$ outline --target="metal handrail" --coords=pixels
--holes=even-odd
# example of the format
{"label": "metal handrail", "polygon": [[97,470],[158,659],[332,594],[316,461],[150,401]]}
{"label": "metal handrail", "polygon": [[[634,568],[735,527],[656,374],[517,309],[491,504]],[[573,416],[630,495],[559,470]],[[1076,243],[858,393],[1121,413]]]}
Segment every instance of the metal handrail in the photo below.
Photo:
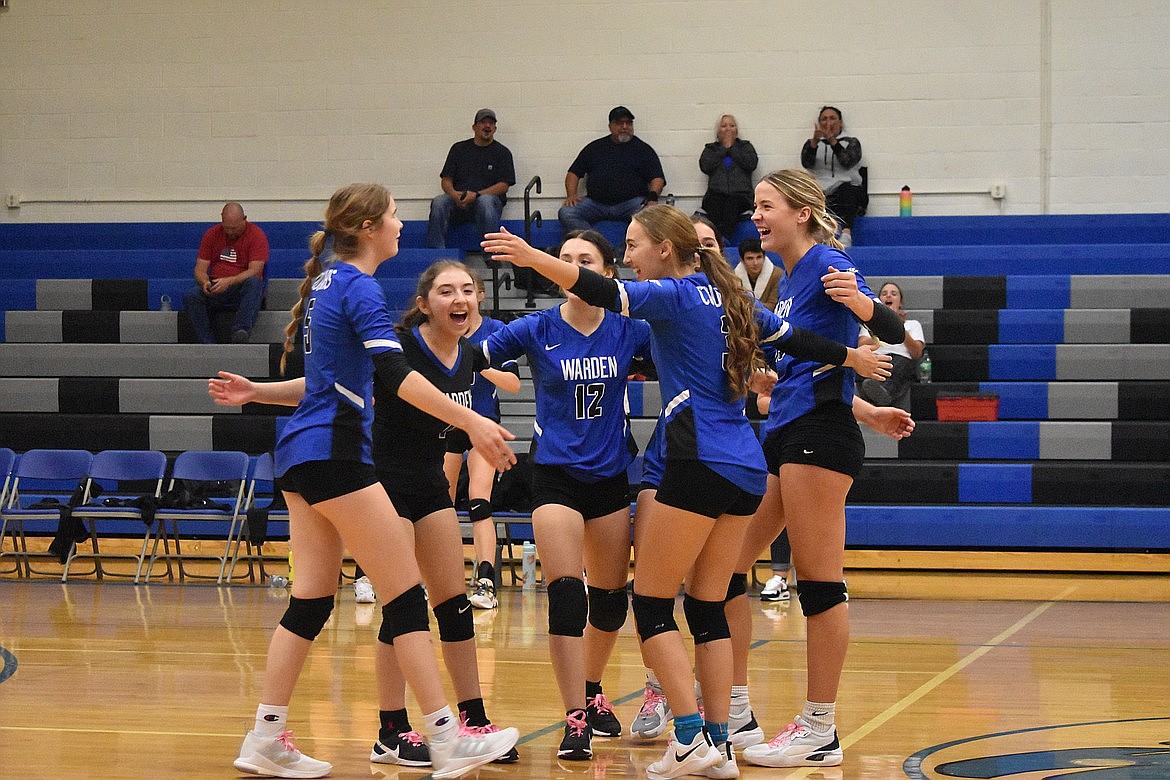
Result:
{"label": "metal handrail", "polygon": [[[534,186],[537,194],[542,194],[542,182],[538,175],[532,178],[524,189],[524,237],[526,242],[531,244],[531,225],[534,220],[538,228],[542,226],[542,216],[540,210],[532,211],[530,191]],[[535,286],[530,278],[526,295],[525,306],[530,309],[535,307]]]}

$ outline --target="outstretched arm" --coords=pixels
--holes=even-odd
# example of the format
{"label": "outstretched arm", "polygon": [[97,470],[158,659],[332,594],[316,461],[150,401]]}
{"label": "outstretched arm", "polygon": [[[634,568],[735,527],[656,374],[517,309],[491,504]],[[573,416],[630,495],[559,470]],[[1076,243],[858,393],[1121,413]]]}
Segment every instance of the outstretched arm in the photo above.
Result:
{"label": "outstretched arm", "polygon": [[910,436],[916,425],[909,412],[897,407],[877,407],[855,395],[853,402],[853,410],[855,418],[861,423],[881,434],[897,440]]}
{"label": "outstretched arm", "polygon": [[257,383],[242,376],[221,370],[216,378],[209,379],[208,392],[214,402],[222,406],[239,406],[250,402],[290,406],[296,406],[305,394],[305,381],[303,377],[284,381]]}
{"label": "outstretched arm", "polygon": [[579,279],[579,267],[572,263],[567,263],[531,246],[522,238],[501,227],[500,232],[486,234],[481,245],[493,260],[509,262],[517,266],[530,268],[564,289],[570,289]]}

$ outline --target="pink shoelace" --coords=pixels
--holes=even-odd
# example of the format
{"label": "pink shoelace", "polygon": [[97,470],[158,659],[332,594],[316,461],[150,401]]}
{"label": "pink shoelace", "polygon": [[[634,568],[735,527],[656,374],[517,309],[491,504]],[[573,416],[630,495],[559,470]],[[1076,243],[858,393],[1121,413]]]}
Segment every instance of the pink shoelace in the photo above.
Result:
{"label": "pink shoelace", "polygon": [[405,732],[398,733],[400,739],[409,743],[412,745],[418,746],[423,744],[423,740],[422,735],[412,729],[411,731]]}
{"label": "pink shoelace", "polygon": [[802,727],[795,723],[790,723],[768,743],[769,747],[779,747],[791,739]]}
{"label": "pink shoelace", "polygon": [[481,736],[498,732],[499,728],[494,724],[490,723],[480,726],[470,726],[467,721],[467,716],[465,712],[460,712],[460,720],[459,731],[461,735]]}
{"label": "pink shoelace", "polygon": [[566,722],[570,729],[573,736],[582,736],[587,723],[583,711],[579,715],[576,711],[566,715]]}
{"label": "pink shoelace", "polygon": [[612,707],[603,693],[600,693],[595,696],[588,699],[587,702],[587,706],[591,707],[601,713],[606,714],[612,713]]}
{"label": "pink shoelace", "polygon": [[284,730],[276,739],[287,751],[298,753],[300,752],[292,740],[293,732],[290,730]]}
{"label": "pink shoelace", "polygon": [[665,699],[664,695],[655,691],[651,686],[646,686],[644,694],[644,702],[641,709],[640,714],[651,714],[659,703]]}

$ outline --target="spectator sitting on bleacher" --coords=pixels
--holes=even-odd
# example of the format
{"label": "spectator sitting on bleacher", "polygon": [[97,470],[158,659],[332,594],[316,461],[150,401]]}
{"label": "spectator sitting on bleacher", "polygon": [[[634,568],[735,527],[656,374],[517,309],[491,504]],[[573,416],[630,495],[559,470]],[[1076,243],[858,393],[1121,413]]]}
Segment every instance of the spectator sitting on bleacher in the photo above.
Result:
{"label": "spectator sitting on bleacher", "polygon": [[195,286],[184,295],[184,306],[199,342],[209,344],[216,342],[211,323],[211,311],[236,311],[231,333],[232,343],[247,343],[261,305],[264,289],[264,267],[269,257],[269,245],[266,235],[257,225],[248,222],[241,204],[229,201],[221,211],[221,223],[208,229],[202,238],[194,270]]}
{"label": "spectator sitting on bleacher", "polygon": [[427,246],[431,248],[445,248],[448,228],[451,223],[462,224],[474,220],[481,236],[498,228],[509,188],[516,180],[512,155],[509,149],[494,139],[497,123],[496,113],[491,108],[483,108],[476,112],[472,127],[473,137],[456,143],[451,146],[440,175],[440,181],[443,192],[432,200],[429,215],[427,238]]}
{"label": "spectator sitting on bleacher", "polygon": [[916,381],[916,367],[923,354],[925,347],[923,330],[920,321],[906,318],[900,286],[893,282],[887,282],[880,287],[879,298],[885,305],[894,310],[903,321],[906,333],[904,341],[898,344],[886,344],[875,338],[862,325],[858,341],[859,346],[867,344],[877,344],[877,353],[889,355],[893,362],[891,376],[881,383],[866,379],[859,384],[859,395],[877,406],[896,406],[909,410],[909,386]]}
{"label": "spectator sitting on bleacher", "polygon": [[825,194],[827,207],[840,223],[840,241],[845,248],[852,245],[851,229],[856,218],[866,205],[867,198],[860,172],[862,148],[858,139],[843,135],[843,117],[839,108],[824,105],[819,113],[812,137],[801,148],[801,163],[816,179]]}
{"label": "spectator sitting on bleacher", "polygon": [[775,265],[767,259],[758,238],[749,238],[742,241],[738,247],[740,262],[734,269],[736,276],[747,290],[769,310],[774,310],[778,300],[778,285],[781,275]]}
{"label": "spectator sitting on bleacher", "polygon": [[732,236],[745,211],[750,212],[753,206],[753,185],[751,176],[758,164],[758,154],[750,142],[739,138],[737,121],[733,115],[725,114],[720,117],[716,130],[716,140],[705,145],[699,159],[699,167],[709,178],[708,189],[702,200],[702,210],[712,221],[723,236]]}
{"label": "spectator sitting on bleacher", "polygon": [[[660,160],[654,149],[634,134],[634,115],[625,106],[617,106],[609,112],[609,135],[592,141],[583,148],[568,170],[565,181],[566,198],[557,215],[563,232],[589,229],[602,220],[627,220],[648,203],[656,202],[666,183]],[[589,196],[581,197],[578,191],[581,179],[586,179]]]}

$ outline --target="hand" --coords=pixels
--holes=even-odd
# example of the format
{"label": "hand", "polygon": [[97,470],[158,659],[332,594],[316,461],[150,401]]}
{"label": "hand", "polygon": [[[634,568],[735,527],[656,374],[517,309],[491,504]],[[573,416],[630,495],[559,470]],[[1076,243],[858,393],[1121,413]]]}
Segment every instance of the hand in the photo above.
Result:
{"label": "hand", "polygon": [[[829,273],[821,277],[826,293],[835,301],[851,308],[856,312],[854,307],[870,299],[859,291],[856,275],[853,271],[838,271],[834,266],[829,266]],[[872,309],[864,320],[867,321],[872,314]]]}
{"label": "hand", "polygon": [[824,136],[820,128],[819,124],[814,124],[814,131],[811,139],[810,140],[810,146],[814,147],[821,141]]}
{"label": "hand", "polygon": [[576,194],[566,195],[563,205],[568,206],[575,206],[579,204],[581,199],[579,195]]}
{"label": "hand", "polygon": [[218,278],[210,281],[208,286],[205,288],[205,292],[209,295],[218,295],[227,291],[232,286],[228,280],[230,277],[225,278]]}
{"label": "hand", "polygon": [[899,440],[910,436],[916,425],[909,412],[897,407],[874,407],[863,423],[877,432],[894,439]]}
{"label": "hand", "polygon": [[730,129],[721,129],[717,132],[717,141],[725,148],[730,148],[734,143],[737,137],[737,132]]}
{"label": "hand", "polygon": [[221,370],[216,378],[209,379],[208,389],[209,395],[216,404],[222,406],[239,406],[254,401],[256,397],[255,383],[245,377]]}
{"label": "hand", "polygon": [[531,267],[537,258],[544,254],[530,246],[523,238],[511,233],[501,225],[499,233],[487,233],[480,245],[490,256],[492,260],[503,260],[522,267]]}
{"label": "hand", "polygon": [[758,370],[752,372],[749,378],[748,389],[762,396],[770,395],[778,378],[775,372],[768,370]]}
{"label": "hand", "polygon": [[856,348],[849,348],[845,366],[853,369],[858,376],[883,381],[892,374],[892,358],[887,355],[879,355],[876,351],[876,346],[863,346]]}
{"label": "hand", "polygon": [[508,470],[516,461],[516,456],[505,442],[516,438],[506,428],[487,418],[477,415],[474,423],[466,431],[474,449],[500,472]]}

